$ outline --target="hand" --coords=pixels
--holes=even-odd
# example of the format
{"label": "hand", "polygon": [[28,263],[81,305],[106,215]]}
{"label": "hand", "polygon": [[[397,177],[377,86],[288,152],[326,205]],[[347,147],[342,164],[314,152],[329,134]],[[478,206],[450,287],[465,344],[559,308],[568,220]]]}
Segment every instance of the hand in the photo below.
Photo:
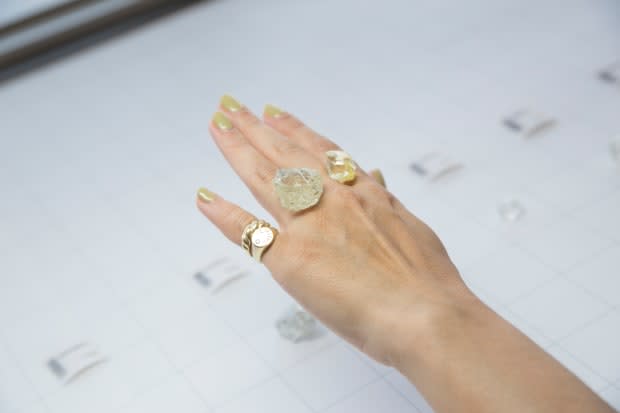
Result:
{"label": "hand", "polygon": [[[226,96],[221,100],[221,113],[216,113],[210,127],[214,140],[230,164],[259,201],[278,223],[280,234],[262,259],[278,283],[307,309],[337,333],[378,361],[394,366],[414,383],[437,412],[613,412],[611,408],[567,370],[512,326],[479,301],[466,287],[440,241],[430,228],[405,209],[394,196],[362,170],[353,185],[348,186],[331,180],[324,169],[326,150],[339,149],[337,145],[308,128],[293,116],[268,105],[262,121],[233,99]],[[318,205],[300,213],[292,213],[281,206],[272,185],[277,168],[309,167],[323,174],[324,194]],[[239,244],[243,229],[255,218],[248,212],[205,189],[200,189],[198,207],[232,242]]]}
{"label": "hand", "polygon": [[[453,311],[459,312],[476,299],[465,286],[440,241],[430,228],[413,215],[389,192],[366,173],[358,169],[358,177],[352,185],[344,185],[329,178],[325,169],[326,151],[341,148],[307,127],[292,115],[269,108],[262,121],[231,98],[224,97],[220,108],[225,114],[217,114],[210,128],[214,140],[230,164],[259,201],[278,223],[280,235],[264,256],[263,261],[277,282],[304,307],[337,333],[372,357],[386,364],[396,365],[403,352],[410,352],[412,342],[419,343],[429,327],[438,325],[438,319]],[[277,168],[306,167],[318,170],[323,174],[324,194],[318,205],[300,213],[292,213],[280,205],[272,184]],[[213,193],[198,202],[199,209],[233,242],[238,244],[244,227],[256,217]]]}

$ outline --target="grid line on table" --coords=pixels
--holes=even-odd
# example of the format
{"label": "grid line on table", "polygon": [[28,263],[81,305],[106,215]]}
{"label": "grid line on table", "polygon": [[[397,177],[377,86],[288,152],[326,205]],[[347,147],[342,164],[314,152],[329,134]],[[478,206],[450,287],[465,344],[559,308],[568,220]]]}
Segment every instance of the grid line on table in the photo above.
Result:
{"label": "grid line on table", "polygon": [[[613,310],[613,306],[609,305],[603,300],[601,300],[595,295],[586,290],[580,290],[591,298],[603,304],[605,308],[600,313],[585,321],[581,324],[574,327],[568,332],[555,338],[555,341],[560,341],[574,333],[586,328],[597,320],[604,317],[608,313]],[[569,285],[578,286],[569,279],[561,274],[556,277],[557,278],[552,279],[547,282],[540,285],[535,289],[531,291],[528,295],[524,295],[519,299],[523,300],[528,298],[548,284],[552,284],[554,281],[559,280],[569,283]],[[520,302],[515,300],[516,301],[509,305],[514,306]]]}
{"label": "grid line on table", "polygon": [[[553,339],[549,337],[536,326],[531,324],[529,320],[523,318],[523,321],[527,324],[539,334],[544,337],[549,341],[549,346],[558,345],[570,354],[578,361],[607,383],[611,383],[592,366],[576,355],[567,350],[561,343],[562,340],[585,329],[603,318],[619,306],[608,302],[586,288],[587,286],[567,277],[567,274],[573,269],[583,264],[579,263],[573,267],[564,271],[558,271],[554,269],[549,269],[555,274],[554,279],[562,279],[567,282],[582,288],[586,294],[596,300],[605,304],[607,308],[605,311],[584,323],[572,329],[568,333],[561,337]],[[516,299],[512,301],[513,304],[533,293],[552,280],[548,280],[539,284],[526,293],[521,295]],[[501,313],[503,309],[508,309],[510,303],[506,304],[502,304],[495,308]],[[594,256],[601,254],[614,246],[607,246],[597,252]],[[484,289],[492,298],[494,294],[492,290]],[[544,260],[540,259],[541,263],[545,264]],[[476,285],[476,281],[470,281]],[[483,288],[481,284],[477,286]],[[484,261],[484,258],[479,261]],[[515,245],[519,248],[521,246]],[[538,257],[531,255],[538,259]]]}
{"label": "grid line on table", "polygon": [[[579,350],[579,346],[575,346],[575,339],[579,344],[579,338],[585,334],[594,331],[596,332],[598,327],[602,325],[606,325],[607,321],[620,317],[620,313],[617,308],[612,308],[608,311],[599,317],[596,321],[591,323],[580,331],[576,331],[570,335],[564,338],[560,344],[565,350],[576,358],[583,361],[584,364],[589,366],[608,381],[612,381],[620,377],[620,368],[617,347],[614,347],[610,355],[609,349],[600,349],[600,345],[617,345],[618,341],[618,336],[602,338],[598,337],[596,342],[590,342],[601,352],[586,354],[576,354]],[[600,356],[604,356],[604,362],[595,367],[595,364],[600,363]],[[615,330],[617,326],[617,322],[611,328]],[[614,372],[606,371],[610,366]],[[613,362],[616,364],[609,364]]]}
{"label": "grid line on table", "polygon": [[[125,305],[126,303],[121,302],[121,310],[125,317],[132,320],[138,326],[142,329],[142,334],[157,347],[162,356],[168,361],[171,371],[175,371],[175,367],[166,351],[162,347],[158,340],[154,339],[149,329],[144,326],[132,313]],[[80,246],[75,246],[75,240],[65,231],[64,224],[57,228],[62,231],[63,235],[74,249],[72,253],[85,260],[84,253]],[[155,382],[148,386],[135,393],[131,399],[126,401],[126,404],[130,404],[139,396],[146,393],[151,389],[157,386],[159,382]],[[100,285],[107,289],[111,295],[114,295],[114,289],[104,277],[97,277]],[[40,395],[39,398],[46,408],[51,409],[48,403],[48,399],[56,394],[56,391],[45,397]],[[143,234],[139,234],[140,238],[147,242],[145,245],[151,245],[151,249],[155,247],[148,242],[148,238]],[[153,257],[158,257],[159,260],[163,260],[162,255],[153,250]],[[28,376],[26,375],[27,380],[32,384],[34,392],[39,392]],[[78,315],[78,319],[82,322],[89,322],[86,318]],[[99,272],[96,267],[91,270],[95,273]],[[15,363],[20,363],[19,359],[15,358]],[[130,219],[127,224],[131,224]],[[42,364],[41,369],[45,368]],[[165,378],[160,379],[163,382]],[[59,387],[58,391],[62,390]],[[122,405],[117,407],[124,407]]]}
{"label": "grid line on table", "polygon": [[[24,372],[24,375],[31,384],[34,391],[39,394],[39,396],[46,405],[49,398],[52,397],[63,389],[60,387],[52,391],[46,395],[42,395],[37,387],[34,383],[23,365],[20,357],[15,356],[14,359]],[[78,311],[75,320],[81,327],[89,325],[89,322],[87,316]],[[120,312],[126,317],[132,320],[136,326],[141,327],[138,321],[133,318],[126,308],[122,307],[122,302]],[[76,257],[82,257],[81,252],[73,243],[73,241],[69,239],[69,245],[73,246],[72,254]],[[98,283],[97,285],[107,289],[111,296],[112,291],[108,284],[103,281]],[[73,310],[72,306],[68,304],[60,304],[61,308],[68,310]],[[56,296],[62,296],[60,288],[60,285],[56,287]],[[124,350],[118,350],[115,352],[109,353],[103,353],[110,355],[121,353]],[[124,343],[130,347],[135,346],[135,343]],[[43,360],[41,362],[41,369],[44,370],[45,366]],[[142,329],[141,333],[146,335],[146,330]],[[8,345],[8,350],[12,352],[10,344]],[[92,269],[96,274],[97,270]],[[92,276],[92,274],[88,274],[88,276]],[[105,352],[105,348],[101,350]]]}
{"label": "grid line on table", "polygon": [[[547,336],[545,336],[549,343],[549,344],[542,348],[546,351],[552,347],[557,347],[569,354],[572,358],[578,362],[590,372],[592,373],[599,379],[607,384],[611,384],[611,382],[594,367],[589,363],[582,359],[579,355],[575,354],[568,349],[563,345],[561,341],[552,339]],[[591,325],[595,323],[609,314],[612,310],[610,309],[609,311],[603,314],[599,317],[591,321],[591,323],[583,326],[584,329]],[[599,388],[600,389],[592,389],[596,392],[603,390]],[[577,330],[571,334],[579,332],[581,330]],[[529,326],[534,329],[538,328],[534,326]],[[544,333],[538,331],[539,334],[544,335]],[[565,363],[559,362],[563,365]]]}
{"label": "grid line on table", "polygon": [[[154,343],[158,350],[167,361],[172,372],[178,373],[183,379],[194,394],[205,404],[205,408],[208,408],[208,406],[191,383],[186,376],[182,374],[182,369],[176,366],[169,354],[162,345],[158,339],[153,336],[151,330],[141,323],[141,322],[131,311],[127,310],[127,315],[133,318],[136,323],[142,327],[145,333],[146,337],[150,338],[150,341]],[[140,392],[136,393],[132,399],[127,402],[126,406],[130,405],[140,396],[147,393],[158,386],[158,383],[153,383],[152,387],[145,388]],[[165,381],[168,377],[162,377],[161,382]]]}
{"label": "grid line on table", "polygon": [[[616,309],[611,307],[604,312],[576,328],[566,335],[560,338],[556,339],[550,337],[533,324],[527,319],[517,314],[514,314],[530,328],[534,330],[548,341],[547,345],[541,346],[546,352],[551,347],[556,346],[562,349],[568,353],[577,361],[587,368],[602,380],[608,384],[612,384],[608,379],[599,373],[597,369],[582,359],[580,356],[573,353],[562,344],[562,341],[583,330],[603,319]],[[500,315],[505,314],[506,310],[511,311],[507,305],[500,305],[495,311],[499,311]],[[518,326],[514,327],[522,331]],[[523,333],[527,336],[530,336],[526,333]],[[513,322],[509,320],[513,326]]]}
{"label": "grid line on table", "polygon": [[422,412],[418,406],[407,397],[406,396],[400,389],[391,382],[384,377],[381,378],[387,385],[401,396],[409,403],[411,404],[418,413],[422,413]]}
{"label": "grid line on table", "polygon": [[[280,373],[276,367],[272,365],[259,353],[245,336],[236,330],[235,326],[224,318],[226,317],[221,317],[223,323],[227,325],[230,329],[236,333],[237,337],[250,349],[257,358],[261,360],[271,369],[274,374],[266,379],[259,382],[247,389],[246,392],[255,388],[276,377],[280,379],[287,387],[291,393],[295,395],[299,401],[305,405],[310,411],[314,411],[310,405],[295,391]],[[209,305],[216,314],[219,312],[217,308]],[[226,403],[217,407],[225,407]],[[326,350],[324,348],[318,352]],[[204,400],[201,394],[200,397]],[[311,355],[307,356],[311,358]]]}
{"label": "grid line on table", "polygon": [[23,379],[30,385],[30,389],[35,395],[35,402],[39,402],[49,411],[49,406],[47,405],[44,397],[36,387],[30,377],[26,374],[21,362],[18,357],[14,354],[10,346],[6,345],[6,340],[4,336],[2,331],[0,329],[0,339],[2,340],[0,343],[3,347],[6,353],[11,357],[11,361],[21,370],[20,373]]}
{"label": "grid line on table", "polygon": [[342,398],[330,404],[320,411],[322,412],[327,411],[360,392],[369,387],[375,385],[380,382],[384,383],[397,393],[418,412],[420,412],[417,406],[406,397],[387,380],[382,375],[374,380],[367,383],[343,396]]}

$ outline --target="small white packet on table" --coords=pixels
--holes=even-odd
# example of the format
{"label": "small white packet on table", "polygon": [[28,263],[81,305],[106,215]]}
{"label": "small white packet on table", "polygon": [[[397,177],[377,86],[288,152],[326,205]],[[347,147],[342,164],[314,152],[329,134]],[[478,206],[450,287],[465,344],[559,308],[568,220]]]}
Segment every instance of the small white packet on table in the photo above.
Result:
{"label": "small white packet on table", "polygon": [[454,160],[448,156],[437,152],[432,152],[425,155],[416,161],[412,162],[409,166],[412,171],[419,176],[430,181],[433,181],[452,173],[462,168],[462,164]]}
{"label": "small white packet on table", "polygon": [[230,258],[221,258],[194,273],[194,279],[202,286],[208,290],[210,294],[216,294],[224,288],[229,285],[248,275],[249,271],[240,266]]}
{"label": "small white packet on table", "polygon": [[527,138],[529,138],[539,134],[549,129],[555,125],[556,121],[551,117],[535,111],[527,109],[524,109],[517,111],[505,118],[503,122],[505,126]]}
{"label": "small white packet on table", "polygon": [[88,343],[81,343],[71,347],[51,358],[47,362],[47,366],[55,376],[66,384],[73,380],[79,375],[89,369],[105,361],[105,356],[94,346]]}

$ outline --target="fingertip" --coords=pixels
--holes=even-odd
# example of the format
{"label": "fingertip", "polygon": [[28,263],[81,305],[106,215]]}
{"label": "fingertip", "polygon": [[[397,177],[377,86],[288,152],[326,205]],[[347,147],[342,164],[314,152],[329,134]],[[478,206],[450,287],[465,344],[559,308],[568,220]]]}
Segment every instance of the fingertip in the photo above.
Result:
{"label": "fingertip", "polygon": [[375,181],[381,185],[381,186],[386,187],[386,183],[383,175],[380,169],[373,169],[368,172],[368,173]]}
{"label": "fingertip", "polygon": [[283,110],[276,106],[271,104],[266,104],[264,107],[263,113],[263,117],[266,119],[277,119],[281,118],[286,114]]}
{"label": "fingertip", "polygon": [[214,201],[217,197],[215,193],[204,187],[200,187],[197,191],[196,196],[198,201],[202,203],[208,204]]}
{"label": "fingertip", "polygon": [[221,108],[227,111],[232,112],[236,112],[240,111],[244,109],[244,105],[242,104],[236,99],[232,96],[228,94],[224,94],[220,99],[219,103]]}
{"label": "fingertip", "polygon": [[230,118],[229,118],[222,112],[219,111],[214,113],[211,122],[212,128],[215,128],[216,131],[229,131],[233,129],[233,124]]}
{"label": "fingertip", "polygon": [[196,192],[195,200],[197,208],[206,216],[209,217],[208,213],[208,209],[211,204],[216,200],[217,196],[215,193],[204,187],[200,187]]}

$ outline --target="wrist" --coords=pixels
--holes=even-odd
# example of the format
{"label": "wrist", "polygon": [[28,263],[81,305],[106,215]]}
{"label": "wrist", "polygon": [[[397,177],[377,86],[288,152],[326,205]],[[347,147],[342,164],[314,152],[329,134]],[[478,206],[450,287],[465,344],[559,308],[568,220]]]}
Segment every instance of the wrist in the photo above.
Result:
{"label": "wrist", "polygon": [[392,338],[389,342],[387,351],[388,363],[411,379],[412,372],[418,372],[442,362],[449,353],[449,349],[457,345],[467,329],[478,322],[489,309],[463,285],[453,291],[443,290],[441,296],[428,297],[424,300],[417,299],[408,306],[403,306],[391,315],[392,321],[386,324],[391,325]]}

